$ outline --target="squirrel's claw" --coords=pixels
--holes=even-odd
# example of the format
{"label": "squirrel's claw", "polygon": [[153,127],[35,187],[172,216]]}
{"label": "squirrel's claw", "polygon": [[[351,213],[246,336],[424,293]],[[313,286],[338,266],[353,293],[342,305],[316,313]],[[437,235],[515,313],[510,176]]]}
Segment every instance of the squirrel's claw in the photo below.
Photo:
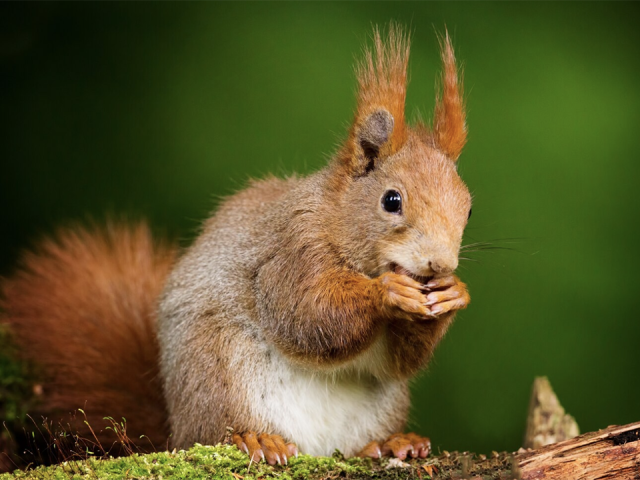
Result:
{"label": "squirrel's claw", "polygon": [[298,449],[296,445],[292,443],[288,443],[287,445],[286,443],[286,451],[289,457],[296,456],[294,457],[298,458],[299,453]]}
{"label": "squirrel's claw", "polygon": [[234,433],[232,437],[232,441],[236,446],[237,448],[245,453],[249,454],[249,450],[246,444],[243,440],[242,436],[241,436],[236,433]]}
{"label": "squirrel's claw", "polygon": [[363,457],[368,457],[378,459],[382,457],[381,449],[379,443],[375,441],[372,441],[363,448],[356,456]]}
{"label": "squirrel's claw", "polygon": [[451,311],[465,308],[471,300],[465,284],[454,274],[431,279],[425,286],[408,276],[391,272],[387,272],[376,279],[380,288],[385,308],[389,309],[391,316],[408,320],[423,320],[434,319],[438,316]]}
{"label": "squirrel's claw", "polygon": [[421,437],[413,433],[406,434],[395,434],[389,437],[381,446],[378,442],[373,441],[368,444],[361,451],[358,456],[363,457],[380,458],[384,456],[392,456],[402,460],[406,459],[409,456],[413,458],[426,458],[431,450],[430,440],[425,437]]}
{"label": "squirrel's claw", "polygon": [[397,274],[393,272],[387,272],[379,277],[375,280],[380,289],[381,298],[383,299],[383,307],[391,317],[399,318],[403,318],[410,321],[420,319],[424,319],[429,317],[431,313],[425,305],[426,301],[423,285],[408,276]]}
{"label": "squirrel's claw", "polygon": [[232,439],[235,445],[242,451],[248,454],[252,461],[257,463],[261,460],[266,462],[271,465],[288,465],[288,457],[294,456],[298,457],[298,449],[296,445],[292,443],[286,443],[281,436],[262,433],[258,435],[256,432],[248,431],[241,434],[234,434]]}
{"label": "squirrel's claw", "polygon": [[427,284],[432,291],[426,296],[427,300],[425,304],[433,315],[440,315],[447,312],[466,308],[470,301],[470,297],[465,284],[459,278],[454,275],[447,276],[432,280]]}

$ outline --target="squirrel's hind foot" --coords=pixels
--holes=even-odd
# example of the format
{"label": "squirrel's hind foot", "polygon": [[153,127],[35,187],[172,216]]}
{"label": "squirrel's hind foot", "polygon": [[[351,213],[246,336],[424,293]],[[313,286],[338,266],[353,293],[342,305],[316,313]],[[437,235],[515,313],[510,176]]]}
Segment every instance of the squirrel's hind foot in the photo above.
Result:
{"label": "squirrel's hind foot", "polygon": [[392,456],[402,460],[406,459],[408,456],[412,458],[426,458],[431,451],[431,446],[430,439],[413,433],[403,434],[399,433],[390,436],[386,441],[381,444],[375,441],[371,442],[364,447],[357,456],[362,457],[378,458]]}
{"label": "squirrel's hind foot", "polygon": [[248,454],[252,461],[257,463],[263,460],[272,465],[287,465],[289,457],[298,456],[298,449],[296,445],[292,443],[286,443],[282,437],[278,435],[271,435],[264,433],[258,434],[252,431],[248,431],[241,434],[234,434],[232,438],[234,444],[242,451]]}

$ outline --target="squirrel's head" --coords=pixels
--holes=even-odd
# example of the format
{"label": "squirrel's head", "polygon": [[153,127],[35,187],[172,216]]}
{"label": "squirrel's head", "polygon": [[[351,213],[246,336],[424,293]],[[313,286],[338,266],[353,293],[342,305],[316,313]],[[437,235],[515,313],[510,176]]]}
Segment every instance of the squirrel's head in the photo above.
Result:
{"label": "squirrel's head", "polygon": [[332,164],[333,189],[341,211],[337,212],[339,241],[356,268],[373,277],[392,269],[418,278],[452,273],[457,267],[462,235],[471,211],[471,196],[466,186],[457,173],[456,162],[466,141],[465,115],[460,82],[450,38],[447,32],[440,42],[443,64],[442,91],[437,97],[433,124],[431,128],[421,124],[411,127],[405,123],[404,114],[409,46],[408,37],[396,26],[391,24],[387,42],[383,41],[378,31],[374,31],[374,49],[366,53],[357,70],[359,87],[357,112],[348,137]]}

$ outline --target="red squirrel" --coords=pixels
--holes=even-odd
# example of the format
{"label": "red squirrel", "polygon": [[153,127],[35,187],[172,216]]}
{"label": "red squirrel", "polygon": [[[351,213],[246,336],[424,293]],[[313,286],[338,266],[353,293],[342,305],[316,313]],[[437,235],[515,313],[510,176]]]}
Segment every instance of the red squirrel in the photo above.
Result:
{"label": "red squirrel", "polygon": [[[110,224],[105,227],[65,229],[24,257],[20,270],[1,282],[3,321],[9,325],[26,356],[41,366],[44,393],[37,414],[50,417],[82,407],[98,436],[108,443],[112,431],[97,432],[104,416],[125,417],[131,439],[143,435],[157,446],[187,447],[196,442],[212,444],[222,441],[229,427],[233,428],[233,442],[257,461],[284,463],[299,452],[328,456],[337,448],[346,455],[425,457],[431,448],[428,438],[402,433],[409,409],[408,379],[426,365],[457,312],[470,302],[466,287],[455,274],[462,237],[471,209],[471,197],[455,166],[467,137],[461,83],[448,33],[441,40],[443,74],[432,126],[406,124],[405,105],[409,40],[404,30],[392,24],[384,37],[375,29],[373,46],[357,66],[357,109],[348,136],[326,167],[306,177],[270,178],[251,182],[248,187],[224,200],[191,246],[179,255],[176,247],[154,241],[145,225]],[[86,432],[84,420],[73,425]]]}

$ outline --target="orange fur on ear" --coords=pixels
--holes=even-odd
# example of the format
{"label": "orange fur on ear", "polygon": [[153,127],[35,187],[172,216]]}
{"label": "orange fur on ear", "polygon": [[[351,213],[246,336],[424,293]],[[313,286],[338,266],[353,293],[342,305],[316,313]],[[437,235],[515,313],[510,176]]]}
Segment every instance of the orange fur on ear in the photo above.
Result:
{"label": "orange fur on ear", "polygon": [[407,138],[407,127],[405,123],[405,105],[408,63],[410,44],[408,36],[398,24],[390,23],[387,38],[383,40],[379,30],[375,27],[373,36],[374,44],[372,49],[366,49],[363,58],[356,67],[358,86],[358,98],[356,114],[347,140],[340,156],[345,163],[357,164],[361,162],[363,155],[359,139],[359,134],[365,120],[376,110],[386,110],[393,118],[393,130],[388,140],[381,149],[380,154],[387,155],[394,153],[403,146]]}
{"label": "orange fur on ear", "polygon": [[440,39],[443,66],[442,83],[442,91],[436,100],[433,130],[433,139],[436,146],[453,160],[457,160],[466,141],[467,134],[465,110],[462,93],[462,81],[458,74],[454,53],[449,34],[445,30],[445,37]]}

